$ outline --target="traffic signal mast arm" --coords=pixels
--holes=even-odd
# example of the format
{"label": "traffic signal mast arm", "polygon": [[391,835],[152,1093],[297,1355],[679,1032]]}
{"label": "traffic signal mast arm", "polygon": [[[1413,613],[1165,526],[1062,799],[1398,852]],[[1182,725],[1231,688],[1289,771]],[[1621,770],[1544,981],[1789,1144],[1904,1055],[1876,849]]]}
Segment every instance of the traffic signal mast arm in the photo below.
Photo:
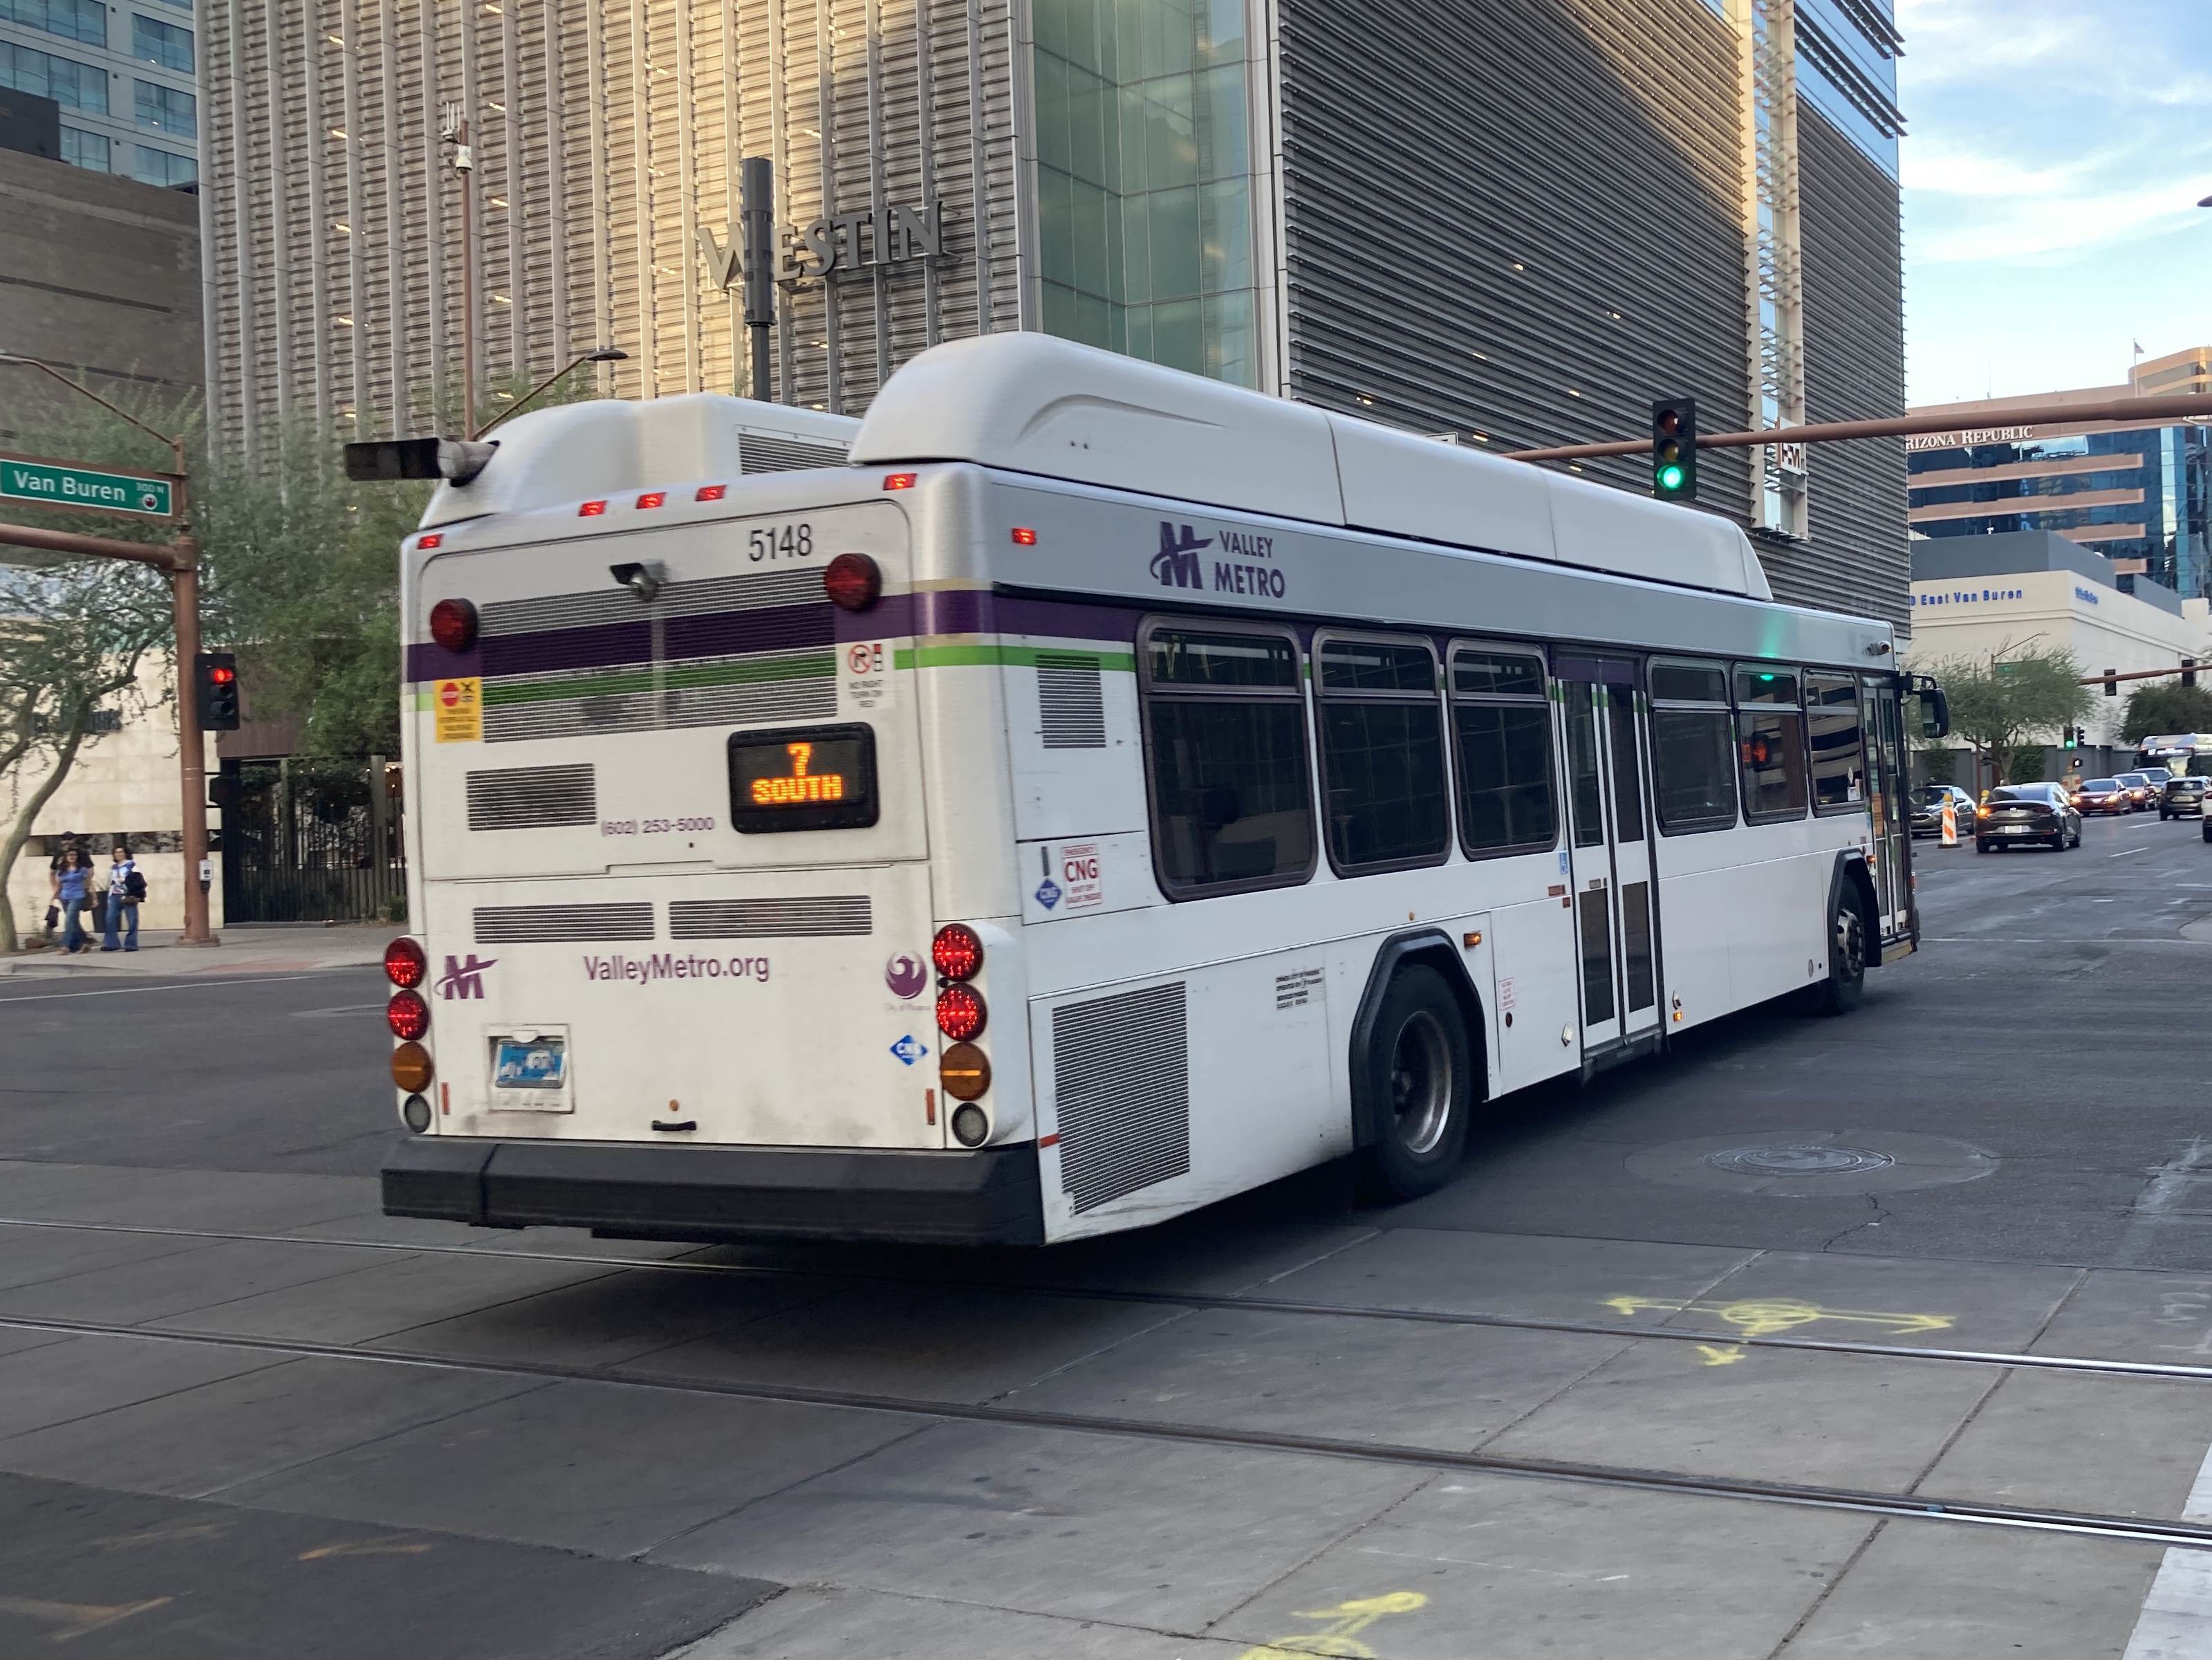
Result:
{"label": "traffic signal mast arm", "polygon": [[[2030,426],[2118,423],[2131,427],[2163,424],[2186,419],[2212,419],[2212,394],[2125,398],[2099,404],[2051,404],[2004,410],[2002,416],[2006,425]],[[1778,429],[1697,435],[1699,449],[1850,440],[1961,430],[1958,416],[1908,416],[1867,421],[1816,423]],[[1508,458],[1528,461],[1568,460],[1650,454],[1652,441],[1646,439],[1504,452]]]}

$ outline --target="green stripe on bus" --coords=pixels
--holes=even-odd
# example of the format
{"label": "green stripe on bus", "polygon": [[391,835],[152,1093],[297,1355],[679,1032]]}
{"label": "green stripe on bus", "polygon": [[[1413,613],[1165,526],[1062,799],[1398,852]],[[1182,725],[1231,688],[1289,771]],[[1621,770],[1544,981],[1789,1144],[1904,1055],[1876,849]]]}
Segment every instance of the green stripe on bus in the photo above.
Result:
{"label": "green stripe on bus", "polygon": [[725,664],[666,666],[659,675],[646,670],[573,678],[517,682],[486,681],[483,690],[485,707],[685,689],[834,677],[837,660],[830,652],[810,654]]}
{"label": "green stripe on bus", "polygon": [[1137,662],[1133,653],[1115,650],[1085,650],[1082,648],[974,644],[901,648],[895,652],[895,668],[1009,665],[1037,667],[1041,658],[1048,660],[1047,667],[1083,667],[1077,660],[1087,660],[1101,670],[1134,672]]}

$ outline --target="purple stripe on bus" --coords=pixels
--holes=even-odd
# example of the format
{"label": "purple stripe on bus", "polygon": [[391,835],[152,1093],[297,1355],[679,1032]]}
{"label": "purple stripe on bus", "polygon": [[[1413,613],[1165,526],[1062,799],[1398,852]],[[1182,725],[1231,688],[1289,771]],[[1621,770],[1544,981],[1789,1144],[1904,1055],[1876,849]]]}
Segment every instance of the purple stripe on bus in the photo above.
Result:
{"label": "purple stripe on bus", "polygon": [[483,672],[481,651],[476,648],[463,653],[453,653],[433,642],[411,643],[406,648],[406,678],[410,683],[425,683],[447,678],[479,677]]}
{"label": "purple stripe on bus", "polygon": [[831,619],[834,608],[826,601],[801,605],[767,608],[670,618],[664,627],[665,654],[670,660],[757,651],[829,646],[836,637]]}
{"label": "purple stripe on bus", "polygon": [[653,652],[650,623],[641,621],[486,637],[478,642],[486,677],[599,667],[649,661]]}

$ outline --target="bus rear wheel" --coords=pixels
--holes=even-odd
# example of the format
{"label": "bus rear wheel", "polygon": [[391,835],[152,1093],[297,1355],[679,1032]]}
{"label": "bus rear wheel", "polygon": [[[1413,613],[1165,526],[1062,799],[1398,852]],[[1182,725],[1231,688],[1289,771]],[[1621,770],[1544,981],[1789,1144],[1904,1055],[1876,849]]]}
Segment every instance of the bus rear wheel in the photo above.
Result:
{"label": "bus rear wheel", "polygon": [[1373,1176],[1389,1197],[1406,1201],[1435,1192],[1446,1183],[1463,1153],[1471,1116],[1474,1085],[1471,1049],[1460,1006],[1442,976],[1431,968],[1415,964],[1396,973],[1384,994],[1364,1061],[1369,1094],[1379,1120],[1369,1153]]}

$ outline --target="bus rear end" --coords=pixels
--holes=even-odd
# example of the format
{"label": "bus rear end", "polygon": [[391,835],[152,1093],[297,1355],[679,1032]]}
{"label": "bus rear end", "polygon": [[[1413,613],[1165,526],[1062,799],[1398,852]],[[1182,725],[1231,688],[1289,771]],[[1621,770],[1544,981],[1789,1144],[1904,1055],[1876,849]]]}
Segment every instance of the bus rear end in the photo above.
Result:
{"label": "bus rear end", "polygon": [[[878,475],[816,471],[728,483],[652,489],[474,520],[416,538],[408,557],[408,707],[413,933],[394,947],[394,1081],[409,1130],[384,1170],[386,1211],[495,1226],[560,1224],[630,1237],[885,1238],[1025,1243],[1041,1238],[1034,1146],[968,1149],[955,1138],[940,1064],[928,819],[923,785],[923,715],[911,648],[914,557],[907,514]],[[981,938],[954,931],[952,974],[982,978],[959,952]]]}

